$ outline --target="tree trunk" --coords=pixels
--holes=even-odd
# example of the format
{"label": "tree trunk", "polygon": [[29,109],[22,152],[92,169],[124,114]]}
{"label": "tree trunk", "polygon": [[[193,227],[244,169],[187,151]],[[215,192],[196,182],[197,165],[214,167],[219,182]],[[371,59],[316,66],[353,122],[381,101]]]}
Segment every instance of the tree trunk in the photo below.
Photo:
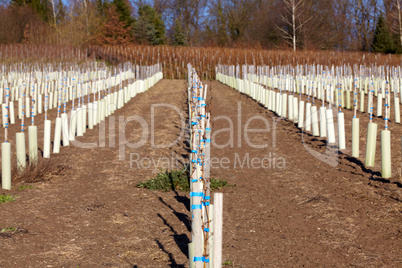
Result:
{"label": "tree trunk", "polygon": [[296,51],[296,31],[295,16],[296,8],[295,4],[296,4],[294,0],[292,0],[292,21],[293,37],[293,50]]}

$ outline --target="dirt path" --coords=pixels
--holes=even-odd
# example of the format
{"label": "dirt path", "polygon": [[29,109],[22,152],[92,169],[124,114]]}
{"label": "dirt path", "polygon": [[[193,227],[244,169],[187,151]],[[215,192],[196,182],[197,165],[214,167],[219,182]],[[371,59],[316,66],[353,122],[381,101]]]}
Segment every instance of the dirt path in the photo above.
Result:
{"label": "dirt path", "polygon": [[[323,152],[326,146],[323,140],[304,135],[305,142],[303,146],[301,133],[291,122],[282,120],[246,96],[214,81],[212,88],[212,113],[215,118],[212,132],[216,135],[213,140],[218,144],[222,145],[229,141],[227,130],[220,133],[220,129],[231,127],[226,119],[215,120],[217,116],[227,116],[233,124],[233,148],[229,145],[222,149],[213,147],[211,155],[221,160],[221,168],[212,169],[212,175],[221,179],[226,179],[237,187],[225,190],[224,201],[224,259],[233,263],[238,267],[327,267],[344,266],[367,267],[394,267],[402,265],[402,224],[402,191],[400,184],[369,180],[372,176],[371,172],[364,172],[358,164],[352,162],[344,155],[335,155],[339,162],[334,168],[311,155],[304,145],[312,151]],[[247,136],[253,146],[246,143],[246,122],[254,116],[260,116],[250,122],[248,129],[269,129],[267,133],[249,132]],[[268,145],[259,149],[253,145]]]}
{"label": "dirt path", "polygon": [[[401,189],[398,184],[372,180],[373,173],[367,172],[343,155],[339,155],[339,164],[332,167],[313,157],[304,146],[319,152],[325,151],[325,143],[307,135],[303,146],[300,133],[291,122],[280,120],[272,113],[247,97],[217,82],[208,83],[212,93],[213,141],[216,145],[212,147],[213,165],[211,171],[213,177],[226,180],[237,186],[224,189],[224,231],[223,260],[232,262],[234,267],[332,267],[345,266],[368,267],[396,267],[402,265],[402,216]],[[187,100],[184,81],[161,80],[154,88],[138,96],[107,120],[104,125],[87,132],[79,141],[87,143],[96,142],[99,148],[88,149],[71,146],[62,149],[56,160],[65,161],[68,168],[53,175],[50,181],[33,185],[35,189],[15,190],[10,192],[20,197],[14,202],[0,204],[0,228],[21,227],[11,238],[1,238],[0,267],[188,267],[187,246],[190,236],[190,219],[188,193],[165,193],[153,192],[133,187],[139,182],[154,176],[156,171],[180,164],[175,159],[185,162],[188,154],[184,137],[178,143],[164,148],[155,148],[172,142],[181,135],[180,115],[173,108],[183,111],[186,119]],[[248,129],[268,128],[269,132],[244,132]],[[143,139],[145,143],[137,148],[130,148]],[[154,131],[152,131],[152,107],[154,107]],[[123,135],[130,144],[123,147]],[[173,106],[150,106],[153,104],[167,104]],[[256,145],[268,145],[264,148],[255,148]],[[123,120],[132,120],[125,126]],[[125,155],[125,160],[118,159]]]}
{"label": "dirt path", "polygon": [[[29,232],[14,234],[11,239],[1,239],[0,267],[169,267],[170,262],[176,267],[187,262],[187,246],[190,227],[187,208],[189,199],[183,193],[161,193],[148,191],[133,187],[138,183],[151,177],[161,168],[176,164],[172,157],[181,160],[186,154],[183,138],[178,144],[165,148],[152,148],[151,143],[151,105],[160,103],[172,105],[183,112],[187,109],[184,81],[163,80],[150,90],[137,96],[122,109],[115,112],[114,117],[109,117],[104,124],[105,136],[99,135],[99,127],[86,133],[79,141],[85,143],[96,143],[103,148],[86,149],[72,146],[61,149],[61,155],[51,157],[67,158],[69,168],[57,175],[51,181],[34,185],[34,189],[14,190],[11,194],[19,196],[18,201],[1,204],[0,216],[0,228],[17,227],[25,229]],[[154,107],[155,134],[154,139],[156,145],[171,143],[179,135],[180,117],[171,107]],[[144,138],[145,144],[137,148],[125,147],[125,161],[119,161],[119,148],[123,148],[119,139],[119,119],[129,120],[131,116],[139,116],[121,129],[131,146]],[[162,164],[156,165],[159,158]]]}

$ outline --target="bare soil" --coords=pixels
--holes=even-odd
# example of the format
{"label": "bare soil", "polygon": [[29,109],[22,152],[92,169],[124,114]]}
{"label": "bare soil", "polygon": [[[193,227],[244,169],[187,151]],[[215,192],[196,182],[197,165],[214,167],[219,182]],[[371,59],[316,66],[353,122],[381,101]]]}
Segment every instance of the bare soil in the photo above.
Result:
{"label": "bare soil", "polygon": [[[390,180],[380,179],[380,147],[378,143],[376,167],[364,168],[365,136],[368,115],[361,114],[361,158],[350,158],[350,151],[338,152],[326,144],[324,138],[317,138],[302,132],[290,121],[281,119],[248,97],[215,81],[207,83],[211,96],[213,145],[211,154],[214,162],[211,171],[213,177],[225,180],[237,186],[224,188],[224,224],[223,259],[234,267],[402,267],[402,182],[399,175],[401,126],[392,126],[393,176]],[[0,204],[0,229],[14,227],[14,231],[0,237],[0,267],[188,267],[187,244],[191,238],[189,203],[189,193],[173,192],[163,193],[136,188],[135,184],[154,176],[160,169],[179,168],[188,161],[187,134],[182,125],[187,118],[187,100],[185,80],[163,80],[150,90],[137,96],[101,124],[76,139],[83,143],[97,143],[94,147],[72,145],[62,148],[59,155],[52,154],[50,158],[63,168],[47,176],[45,181],[29,184],[23,183],[15,184],[12,191],[0,190],[0,194],[11,194],[18,197],[16,201]],[[347,125],[347,147],[350,147],[350,125]],[[247,129],[264,129],[270,132],[247,132]],[[350,121],[352,111],[345,111],[346,122]],[[123,133],[130,144],[123,147]],[[33,189],[17,189],[30,184]],[[381,130],[382,120],[375,118]],[[153,106],[153,104],[168,104],[173,106]],[[145,144],[135,146],[142,138]],[[329,159],[330,166],[321,159]],[[38,122],[44,122],[39,115]],[[173,107],[182,112],[181,116]],[[126,124],[123,120],[133,120]]]}

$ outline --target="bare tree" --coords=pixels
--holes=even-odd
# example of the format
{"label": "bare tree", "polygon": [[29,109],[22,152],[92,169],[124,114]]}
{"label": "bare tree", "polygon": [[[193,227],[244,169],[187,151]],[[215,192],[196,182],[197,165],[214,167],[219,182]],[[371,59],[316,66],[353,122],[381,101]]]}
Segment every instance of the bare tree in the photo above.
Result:
{"label": "bare tree", "polygon": [[379,7],[380,5],[379,0],[349,0],[350,18],[353,25],[352,29],[351,38],[357,41],[357,46],[354,48],[366,51],[370,49],[373,34],[375,29],[376,23],[381,11]]}
{"label": "bare tree", "polygon": [[391,29],[399,35],[399,40],[401,47],[402,45],[402,10],[401,8],[402,4],[402,0],[391,0],[391,19],[396,23],[392,23],[392,25]]}
{"label": "bare tree", "polygon": [[304,0],[283,0],[284,6],[284,12],[281,16],[284,23],[284,27],[277,26],[277,27],[281,34],[284,39],[292,46],[294,51],[296,51],[297,45],[297,34],[308,21],[312,19],[312,16],[305,18],[302,16],[305,11],[305,7]]}

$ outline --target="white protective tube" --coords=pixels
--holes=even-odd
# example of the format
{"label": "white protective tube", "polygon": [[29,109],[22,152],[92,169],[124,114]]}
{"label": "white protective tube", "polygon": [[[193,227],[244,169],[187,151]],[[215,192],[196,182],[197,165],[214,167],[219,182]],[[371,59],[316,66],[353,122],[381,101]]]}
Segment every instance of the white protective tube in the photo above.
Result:
{"label": "white protective tube", "polygon": [[22,171],[25,169],[26,165],[26,158],[25,139],[25,133],[23,132],[19,132],[17,133],[16,134],[16,147],[17,165],[17,169],[18,171]]}
{"label": "white protective tube", "polygon": [[8,142],[3,142],[1,148],[2,164],[1,162],[2,172],[2,189],[11,190],[11,144]]}
{"label": "white protective tube", "polygon": [[377,111],[376,115],[377,117],[381,117],[382,115],[382,94],[380,93],[378,93],[377,100]]}
{"label": "white protective tube", "polygon": [[274,111],[279,115],[277,116],[282,116],[282,103],[281,96],[279,92],[276,92],[276,108],[275,106],[276,110]]}
{"label": "white protective tube", "polygon": [[68,115],[66,113],[62,113],[64,114],[61,114],[61,128],[62,136],[63,146],[69,146],[69,132]]}
{"label": "white protective tube", "polygon": [[344,118],[344,114],[343,112],[339,112],[337,113],[338,127],[338,144],[339,150],[342,150],[346,149],[345,138],[345,127]]}
{"label": "white protective tube", "polygon": [[282,97],[282,102],[281,100],[282,106],[282,111],[281,116],[285,118],[287,118],[287,94],[283,94]]}
{"label": "white protective tube", "polygon": [[214,222],[214,227],[213,250],[214,250],[213,255],[214,259],[213,268],[221,268],[222,266],[222,242],[223,212],[223,193],[214,193],[214,212],[213,210],[214,216],[213,214]]}
{"label": "white protective tube", "polygon": [[50,153],[51,135],[51,121],[49,120],[45,120],[44,123],[44,138],[43,143],[44,141],[43,152],[43,158],[48,158],[50,157]]}
{"label": "white protective tube", "polygon": [[326,108],[323,106],[321,106],[319,110],[320,126],[320,137],[325,137],[327,136],[327,132],[326,113]]}
{"label": "white protective tube", "polygon": [[293,113],[294,123],[298,123],[298,99],[297,97],[293,97]]}
{"label": "white protective tube", "polygon": [[377,135],[377,124],[375,123],[369,123],[368,126],[367,132],[366,151],[365,165],[366,167],[370,167],[374,166],[375,162],[376,143]]}
{"label": "white protective tube", "polygon": [[23,115],[22,114],[22,98],[19,98],[18,101],[18,119],[21,119]]}
{"label": "white protective tube", "polygon": [[382,170],[381,173],[383,179],[391,178],[392,174],[391,167],[391,132],[388,130],[382,130],[381,133],[381,166]]}
{"label": "white protective tube", "polygon": [[317,106],[311,106],[311,116],[312,132],[313,136],[318,136],[320,135],[319,132],[318,118],[317,111]]}
{"label": "white protective tube", "polygon": [[399,125],[400,121],[400,109],[399,98],[395,97],[397,98],[394,98],[394,103],[395,119],[395,123],[398,123]]}
{"label": "white protective tube", "polygon": [[88,103],[88,129],[93,129],[93,105],[92,103]]}
{"label": "white protective tube", "polygon": [[88,106],[84,105],[82,107],[82,121],[83,133],[86,133],[87,123],[87,107]]}
{"label": "white protective tube", "polygon": [[105,99],[102,99],[102,103],[101,101],[102,105],[101,110],[102,111],[101,115],[102,121],[104,121],[106,117],[106,103]]}
{"label": "white protective tube", "polygon": [[311,131],[311,120],[312,122],[311,113],[311,103],[306,103],[306,114],[305,127],[305,131]]}
{"label": "white protective tube", "polygon": [[25,98],[25,114],[26,118],[30,118],[31,114],[30,109],[30,98],[29,96]]}
{"label": "white protective tube", "polygon": [[15,118],[14,105],[13,101],[10,101],[9,104],[9,116],[10,124],[15,124]]}
{"label": "white protective tube", "polygon": [[38,113],[41,114],[43,110],[43,108],[42,110],[43,106],[42,95],[40,94],[38,94],[38,101],[37,99],[38,107],[37,105]]}
{"label": "white protective tube", "polygon": [[336,141],[334,125],[333,115],[333,111],[332,109],[328,109],[325,111],[326,115],[327,130],[328,138],[328,143],[330,144],[334,144]]}
{"label": "white protective tube", "polygon": [[300,101],[299,109],[298,118],[298,128],[303,128],[304,124],[304,101]]}
{"label": "white protective tube", "polygon": [[78,137],[83,136],[83,124],[82,120],[83,122],[82,113],[82,108],[78,108],[77,112],[76,113],[76,119],[77,117],[76,123],[77,123],[76,127],[77,131],[77,135]]}
{"label": "white protective tube", "polygon": [[6,126],[6,124],[8,120],[6,114],[7,116],[7,112],[6,107],[7,107],[5,103],[3,103],[2,106],[2,124],[4,129]]}
{"label": "white protective tube", "polygon": [[360,140],[359,129],[359,118],[353,118],[352,121],[352,157],[358,158],[359,156],[359,144]]}
{"label": "white protective tube", "polygon": [[32,125],[28,127],[29,145],[29,161],[31,165],[36,165],[37,163],[37,158],[38,160],[37,153],[38,149],[37,142],[37,126],[32,126]]}
{"label": "white protective tube", "polygon": [[93,124],[95,127],[98,123],[98,112],[99,106],[98,108],[98,103],[96,100],[93,104],[93,114],[92,112],[93,118]]}
{"label": "white protective tube", "polygon": [[293,97],[292,95],[288,95],[288,116],[289,120],[294,121],[293,105]]}
{"label": "white protective tube", "polygon": [[77,114],[76,110],[72,110],[71,112],[70,123],[69,140],[72,141],[76,140],[75,139],[76,130],[77,122]]}
{"label": "white protective tube", "polygon": [[[59,118],[56,118],[55,126],[55,130],[53,146],[53,153],[59,153],[60,151],[61,138],[62,124],[62,118],[58,117]],[[63,142],[64,144],[64,141]]]}

